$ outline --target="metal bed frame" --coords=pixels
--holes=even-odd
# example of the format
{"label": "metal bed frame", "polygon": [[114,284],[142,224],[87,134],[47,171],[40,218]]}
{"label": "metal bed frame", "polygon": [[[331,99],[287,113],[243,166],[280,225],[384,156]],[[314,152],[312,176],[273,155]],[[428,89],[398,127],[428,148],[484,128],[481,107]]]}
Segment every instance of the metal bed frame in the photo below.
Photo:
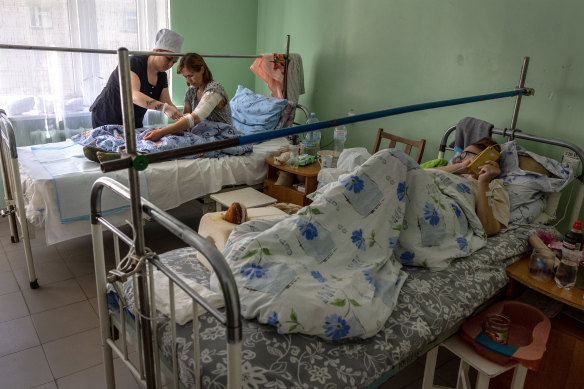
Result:
{"label": "metal bed frame", "polygon": [[[149,388],[159,387],[161,380],[160,365],[155,335],[156,327],[155,321],[149,321],[155,311],[153,282],[146,282],[153,266],[160,269],[169,276],[171,306],[173,305],[174,285],[180,287],[194,300],[193,320],[197,320],[197,302],[225,325],[227,330],[228,370],[227,387],[232,388],[241,387],[241,347],[242,337],[239,299],[233,277],[223,257],[198,235],[155,208],[151,203],[141,199],[137,171],[146,168],[148,164],[204,151],[214,150],[271,138],[274,134],[242,136],[236,139],[187,148],[175,151],[151,154],[146,158],[136,155],[132,126],[133,108],[130,97],[127,49],[119,49],[118,54],[126,139],[130,139],[125,155],[119,160],[102,163],[102,171],[128,169],[130,180],[130,190],[105,179],[98,180],[94,186],[91,202],[92,215],[91,219],[95,254],[102,341],[107,378],[108,388],[115,387],[113,372],[112,350],[119,354],[138,378]],[[200,296],[152,258],[152,253],[146,254],[142,226],[142,212],[148,214],[178,236],[197,249],[209,259],[219,278],[226,303],[226,317],[217,314]],[[139,370],[128,361],[125,343],[122,350],[116,346],[109,332],[111,322],[105,295],[106,281],[122,280],[131,274],[135,278],[134,291],[138,293],[139,307],[139,331],[137,343],[141,344]],[[523,86],[529,60],[526,56],[522,67],[520,84],[515,91],[403,107],[304,125],[283,131],[291,135],[339,125],[415,111],[490,99],[516,96],[511,126],[513,136],[567,147],[576,152],[584,163],[584,154],[577,146],[563,142],[517,133],[514,129],[522,95],[531,95],[534,91]],[[131,201],[133,231],[135,235],[131,240],[101,217],[99,203],[101,190],[105,186]],[[106,276],[103,254],[103,242],[100,224],[105,225],[130,246],[135,254],[127,273],[115,271]],[[194,325],[195,353],[195,365],[201,368],[198,362],[196,325]],[[171,307],[171,323],[174,339],[175,311]],[[174,387],[179,388],[178,372],[174,371]],[[200,387],[202,379],[198,374],[196,387]],[[444,143],[454,128],[450,128],[444,138]],[[584,182],[581,173],[580,194]],[[173,355],[173,367],[176,367],[176,355]],[[143,266],[144,262],[152,265]]]}

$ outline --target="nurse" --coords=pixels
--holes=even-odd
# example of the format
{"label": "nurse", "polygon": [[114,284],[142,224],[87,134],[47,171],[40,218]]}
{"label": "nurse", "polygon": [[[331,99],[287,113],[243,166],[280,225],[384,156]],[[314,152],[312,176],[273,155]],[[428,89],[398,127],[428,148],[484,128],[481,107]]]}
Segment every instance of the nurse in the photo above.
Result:
{"label": "nurse", "polygon": [[211,71],[204,60],[202,56],[196,53],[188,53],[181,59],[176,72],[184,76],[189,87],[186,92],[184,104],[184,117],[180,120],[163,128],[156,128],[145,134],[143,139],[155,142],[161,139],[163,136],[173,134],[189,129],[205,119],[214,122],[219,122],[228,124],[232,124],[231,112],[228,95],[221,83],[213,79]]}
{"label": "nurse", "polygon": [[[174,105],[171,100],[168,88],[167,72],[178,60],[178,56],[130,56],[130,69],[135,126],[137,128],[143,127],[143,119],[147,109],[160,111],[170,118],[176,120],[181,118],[181,113]],[[114,124],[123,125],[123,121],[120,94],[118,67],[115,68],[101,93],[96,99],[90,108],[92,115],[92,124],[93,128],[108,124]],[[180,53],[184,39],[180,34],[168,29],[160,29],[157,34],[153,52]]]}

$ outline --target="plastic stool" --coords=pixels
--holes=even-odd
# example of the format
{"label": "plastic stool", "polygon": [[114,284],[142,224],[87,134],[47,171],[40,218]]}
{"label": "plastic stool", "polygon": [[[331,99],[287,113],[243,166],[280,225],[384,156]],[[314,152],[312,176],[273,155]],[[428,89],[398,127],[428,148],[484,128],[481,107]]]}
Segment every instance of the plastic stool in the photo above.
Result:
{"label": "plastic stool", "polygon": [[527,372],[527,368],[516,362],[512,361],[506,365],[499,365],[487,359],[476,353],[472,346],[462,340],[457,333],[427,353],[422,389],[444,389],[447,387],[441,386],[434,386],[433,381],[435,372],[438,349],[441,346],[446,348],[460,358],[460,363],[457,378],[457,384],[456,389],[470,389],[469,370],[469,365],[478,371],[476,389],[488,389],[490,379],[499,375],[511,369],[515,369],[511,385],[511,389],[519,389],[523,388]]}
{"label": "plastic stool", "polygon": [[253,208],[265,206],[273,204],[278,200],[274,198],[256,190],[248,186],[247,188],[224,192],[212,194],[209,197],[216,202],[216,208],[217,212],[221,211],[223,206],[228,208],[234,202],[238,202],[248,208]]}

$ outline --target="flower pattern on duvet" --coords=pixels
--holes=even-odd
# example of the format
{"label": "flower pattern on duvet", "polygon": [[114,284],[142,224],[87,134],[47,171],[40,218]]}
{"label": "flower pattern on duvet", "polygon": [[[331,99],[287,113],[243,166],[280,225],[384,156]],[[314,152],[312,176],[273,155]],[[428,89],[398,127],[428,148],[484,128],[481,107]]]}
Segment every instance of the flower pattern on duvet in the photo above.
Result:
{"label": "flower pattern on duvet", "polygon": [[262,267],[262,266],[254,264],[248,264],[250,263],[243,265],[240,270],[240,273],[245,277],[251,280],[255,277],[256,278],[261,278],[270,270]]}
{"label": "flower pattern on duvet", "polygon": [[316,238],[318,235],[318,231],[315,225],[302,219],[298,219],[296,222],[301,234],[302,235],[308,240],[312,240]]}
{"label": "flower pattern on duvet", "polygon": [[461,210],[459,206],[455,204],[451,204],[452,208],[454,211],[457,218],[460,218],[461,214]]}
{"label": "flower pattern on duvet", "polygon": [[405,201],[406,197],[406,182],[404,181],[405,182],[400,182],[397,187],[397,197],[400,202],[403,201]]}
{"label": "flower pattern on duvet", "polygon": [[366,249],[365,238],[363,237],[363,233],[362,229],[361,229],[353,231],[351,236],[351,240],[356,247],[360,250],[365,251]]}
{"label": "flower pattern on duvet", "polygon": [[456,185],[456,189],[461,193],[471,194],[471,191],[469,186],[463,183],[460,183]]}
{"label": "flower pattern on duvet", "polygon": [[362,271],[367,281],[375,288],[376,286],[376,281],[374,277],[373,270],[371,269],[367,269]]}
{"label": "flower pattern on duvet", "polygon": [[333,340],[340,339],[346,337],[350,330],[350,327],[344,319],[340,316],[336,314],[331,315],[326,317],[323,327],[325,331],[325,335],[329,338]]}
{"label": "flower pattern on duvet", "polygon": [[311,271],[311,275],[314,276],[312,277],[321,283],[327,282],[326,281],[326,280],[319,271]]}
{"label": "flower pattern on duvet", "polygon": [[435,226],[439,223],[440,219],[440,218],[436,209],[433,204],[427,202],[424,208],[424,218],[431,224],[429,225]]}
{"label": "flower pattern on duvet", "polygon": [[405,252],[401,254],[400,259],[402,264],[405,265],[411,265],[413,262],[414,257],[415,259],[415,255],[414,253],[409,251],[405,251]]}
{"label": "flower pattern on duvet", "polygon": [[[298,334],[279,334],[273,317],[271,325],[263,325],[254,320],[243,320],[242,366],[247,372],[243,377],[243,387],[263,389],[317,387],[339,388],[376,386],[385,380],[383,376],[392,370],[417,360],[432,341],[470,314],[490,296],[505,288],[507,281],[505,268],[529,250],[528,238],[539,226],[518,228],[488,239],[488,246],[468,257],[456,260],[445,270],[438,272],[418,267],[405,267],[408,277],[398,297],[395,310],[378,334],[369,339],[345,343],[330,342],[317,337]],[[225,336],[225,327],[208,313],[200,317],[202,381],[204,388],[225,389],[227,378]],[[193,249],[183,249],[160,254],[161,261],[182,276],[194,279],[208,287],[209,271],[194,259]],[[194,387],[196,370],[193,358],[192,321],[183,326],[177,326],[177,354],[180,381],[188,388]],[[167,363],[172,361],[172,338],[169,319],[161,315],[158,322],[157,332],[161,356]],[[133,308],[132,280],[123,285],[123,292],[129,304]],[[128,318],[130,325],[135,322]]]}
{"label": "flower pattern on duvet", "polygon": [[456,239],[456,240],[459,245],[460,250],[466,252],[468,252],[467,242],[466,238],[462,237],[460,237]]}
{"label": "flower pattern on duvet", "polygon": [[364,184],[363,180],[358,177],[353,175],[345,178],[341,181],[347,190],[355,193],[359,193],[363,190],[364,186]]}

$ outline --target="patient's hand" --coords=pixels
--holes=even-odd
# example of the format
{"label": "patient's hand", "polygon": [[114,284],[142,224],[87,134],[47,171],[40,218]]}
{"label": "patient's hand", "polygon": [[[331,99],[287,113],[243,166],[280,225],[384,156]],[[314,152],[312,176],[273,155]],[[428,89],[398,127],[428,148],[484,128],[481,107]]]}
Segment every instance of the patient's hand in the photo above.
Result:
{"label": "patient's hand", "polygon": [[488,183],[501,174],[501,171],[499,165],[496,161],[488,160],[481,166],[478,177],[478,181],[481,182]]}
{"label": "patient's hand", "polygon": [[145,140],[149,140],[155,142],[161,139],[164,136],[161,133],[160,129],[156,128],[152,130],[144,135],[143,139]]}

